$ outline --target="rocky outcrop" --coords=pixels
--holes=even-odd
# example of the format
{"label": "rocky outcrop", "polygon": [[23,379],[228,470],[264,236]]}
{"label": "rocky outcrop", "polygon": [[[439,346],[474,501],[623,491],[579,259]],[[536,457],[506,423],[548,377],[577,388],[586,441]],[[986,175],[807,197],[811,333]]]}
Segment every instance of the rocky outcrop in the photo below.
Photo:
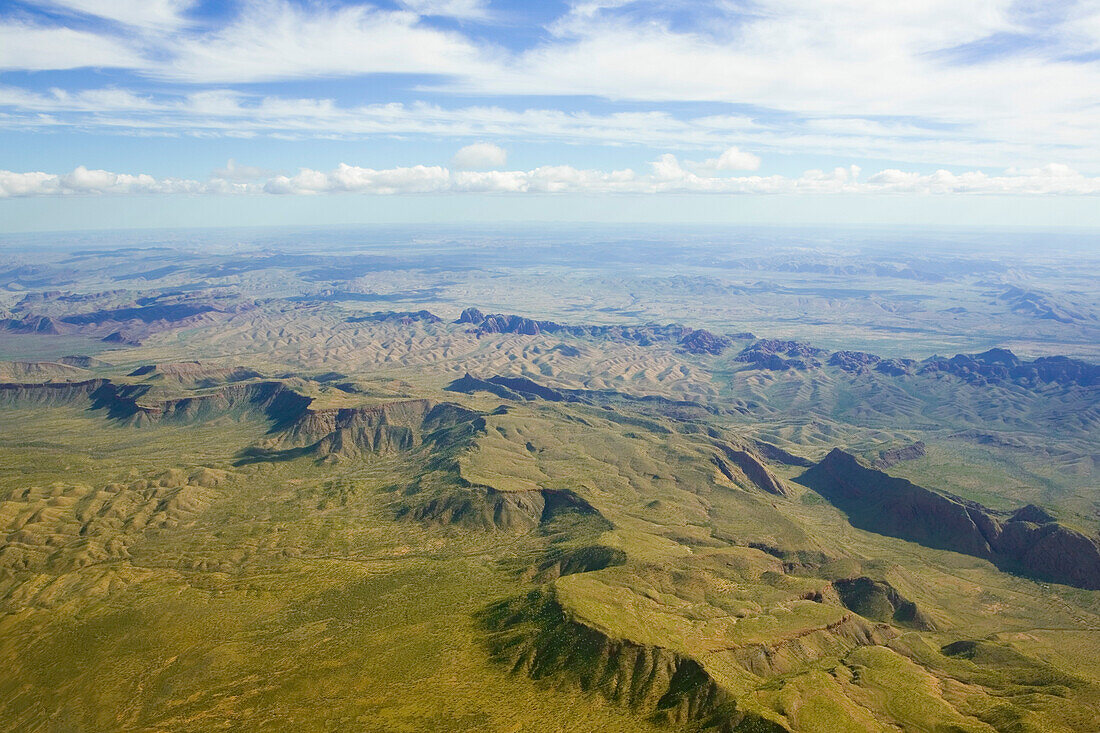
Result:
{"label": "rocky outcrop", "polygon": [[324,459],[354,458],[377,453],[388,453],[411,450],[435,439],[446,431],[463,425],[469,428],[468,432],[476,432],[484,427],[480,413],[452,404],[416,399],[390,402],[372,406],[323,409],[303,408],[295,418],[285,421],[269,438],[247,452],[244,458],[247,462],[311,455]]}
{"label": "rocky outcrop", "polygon": [[821,627],[811,627],[787,637],[781,637],[772,642],[748,644],[727,650],[739,664],[753,674],[763,677],[772,677],[785,674],[823,657],[840,656],[860,646],[880,645],[897,636],[896,630],[883,623],[874,623],[854,613],[846,613],[839,620]]}
{"label": "rocky outcrop", "polygon": [[454,322],[457,324],[464,324],[468,323],[476,325],[482,323],[485,319],[485,313],[474,307],[468,307],[462,311],[459,318]]}
{"label": "rocky outcrop", "polygon": [[773,444],[763,441],[753,439],[752,444],[755,452],[764,458],[770,461],[791,466],[809,467],[813,465],[813,461],[801,456],[793,454]]}
{"label": "rocky outcrop", "polygon": [[874,367],[875,371],[891,376],[905,376],[911,374],[918,363],[914,359],[895,358],[890,359],[885,359],[877,363]]}
{"label": "rocky outcrop", "polygon": [[927,455],[926,444],[922,441],[917,441],[913,443],[905,446],[880,451],[878,457],[872,464],[873,467],[881,470],[905,461],[916,460]]}
{"label": "rocky outcrop", "polygon": [[870,353],[855,351],[842,350],[833,353],[830,357],[827,363],[834,366],[837,366],[843,370],[854,373],[862,373],[868,370],[882,360],[879,356]]}
{"label": "rocky outcrop", "polygon": [[1030,386],[1040,383],[1052,383],[1090,387],[1100,385],[1100,365],[1062,356],[1043,357],[1030,361],[1022,360],[1007,349],[992,349],[979,354],[959,354],[951,358],[933,357],[921,363],[918,373],[929,375],[950,375],[974,384],[998,384],[1009,383]]}
{"label": "rocky outcrop", "polygon": [[726,478],[736,483],[740,483],[730,464],[738,469],[745,478],[754,486],[768,493],[783,496],[789,495],[787,489],[780,480],[770,470],[765,467],[759,458],[748,451],[727,445],[718,445],[723,454],[715,457],[715,463]]}
{"label": "rocky outcrop", "polygon": [[425,310],[411,312],[378,311],[362,316],[353,316],[346,319],[350,323],[359,323],[363,322],[374,323],[393,323],[408,326],[418,322],[427,323],[441,323],[442,319],[429,311]]}
{"label": "rocky outcrop", "polygon": [[731,345],[731,339],[724,337],[718,336],[706,330],[701,329],[692,331],[680,340],[680,347],[689,353],[718,355]]}
{"label": "rocky outcrop", "polygon": [[537,320],[517,315],[503,314],[486,314],[473,307],[464,310],[455,323],[473,325],[475,334],[517,334],[526,335],[555,334],[577,337],[584,337],[633,342],[643,346],[648,346],[658,343],[674,344],[685,352],[697,354],[719,354],[731,345],[731,338],[717,335],[702,329],[694,329],[680,324],[628,326],[568,325],[546,320]]}
{"label": "rocky outcrop", "polygon": [[791,369],[804,370],[821,366],[820,358],[829,352],[800,342],[771,339],[762,339],[742,350],[734,360],[740,362],[749,363],[760,369],[775,371],[783,371]]}
{"label": "rocky outcrop", "polygon": [[1037,512],[1026,507],[1013,515],[1000,515],[978,504],[942,494],[862,465],[855,457],[835,448],[819,463],[805,472],[798,480],[816,491],[846,513],[854,526],[871,531],[916,542],[925,546],[959,552],[992,561],[1001,569],[1041,579],[1088,589],[1100,589],[1100,542],[1054,521],[1034,522],[1028,519],[1040,518]]}
{"label": "rocky outcrop", "polygon": [[[256,303],[241,301],[229,293],[208,290],[164,293],[153,297],[142,297],[132,300],[132,294],[125,291],[110,291],[83,295],[59,293],[30,294],[21,301],[12,317],[0,319],[0,330],[21,333],[60,335],[76,334],[99,338],[104,342],[128,345],[140,345],[141,340],[153,334],[225,318],[254,307]],[[99,310],[70,311],[74,306],[85,308],[100,306]],[[127,305],[115,308],[121,302]]]}
{"label": "rocky outcrop", "polygon": [[312,398],[298,393],[280,381],[250,381],[228,384],[216,389],[178,398],[158,399],[149,384],[118,384],[106,379],[92,379],[76,382],[14,383],[0,384],[0,404],[35,405],[86,404],[90,409],[103,411],[108,418],[136,425],[145,425],[163,422],[194,422],[213,418],[259,416],[272,422],[271,436],[249,453],[248,458],[277,458],[284,449],[305,449],[323,456],[360,454],[365,451],[399,450],[421,443],[425,437],[445,428],[477,420],[480,414],[455,405],[424,400],[409,400],[357,408],[311,409]]}

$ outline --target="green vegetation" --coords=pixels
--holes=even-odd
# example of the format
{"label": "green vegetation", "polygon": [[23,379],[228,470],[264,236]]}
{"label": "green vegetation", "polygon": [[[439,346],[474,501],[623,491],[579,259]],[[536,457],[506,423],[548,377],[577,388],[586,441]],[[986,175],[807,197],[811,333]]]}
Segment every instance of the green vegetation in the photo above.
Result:
{"label": "green vegetation", "polygon": [[[789,272],[785,287],[748,296],[714,273],[686,275],[682,263],[645,276],[535,272],[522,262],[501,263],[498,283],[463,270],[395,269],[385,277],[351,258],[341,265],[195,255],[202,282],[181,271],[140,292],[99,287],[136,264],[90,255],[83,296],[5,294],[9,329],[57,327],[58,335],[0,331],[0,353],[27,363],[0,363],[0,727],[25,730],[746,731],[1090,731],[1100,729],[1100,594],[1037,541],[1039,534],[1096,543],[1097,384],[1075,372],[1051,379],[974,377],[940,368],[895,373],[784,351],[777,359],[817,358],[799,368],[738,359],[753,340],[735,333],[713,354],[709,333],[691,342],[589,329],[496,333],[426,317],[420,306],[457,316],[459,297],[507,313],[526,290],[530,314],[580,325],[594,312],[615,323],[680,319],[726,332],[743,323],[772,335],[824,335],[818,346],[881,346],[883,355],[907,353],[891,327],[919,329],[912,349],[960,343],[966,335],[940,309],[966,302],[968,322],[1006,305],[977,294],[976,275],[945,282],[895,277],[873,298],[826,295],[825,276]],[[1088,327],[1055,321],[1028,330],[1037,340],[1087,351]],[[834,482],[809,480],[832,466],[824,457],[838,446],[853,457]],[[416,302],[410,313],[373,313],[386,298]],[[797,331],[794,319],[816,309],[821,318]],[[746,307],[735,324],[721,309],[732,302]],[[84,348],[109,330],[126,338]],[[889,454],[888,476],[867,466]],[[96,359],[68,359],[49,344]],[[624,300],[642,282],[650,296]],[[876,323],[868,309],[895,307]],[[844,339],[829,329],[857,322]],[[63,321],[77,302],[80,324]]]}

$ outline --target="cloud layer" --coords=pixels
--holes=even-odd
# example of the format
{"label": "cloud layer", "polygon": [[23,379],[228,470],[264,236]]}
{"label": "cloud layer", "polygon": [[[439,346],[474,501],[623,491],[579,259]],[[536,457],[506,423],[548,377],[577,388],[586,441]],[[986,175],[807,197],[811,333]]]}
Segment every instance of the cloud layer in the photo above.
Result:
{"label": "cloud layer", "polygon": [[[1100,61],[1100,14],[1094,0],[1026,4],[1011,0],[924,0],[915,4],[860,0],[661,3],[644,0],[573,0],[559,16],[513,32],[526,18],[497,16],[487,0],[404,0],[389,4],[239,0],[236,12],[214,22],[204,18],[193,0],[27,0],[50,14],[0,13],[0,70],[27,71],[105,67],[123,70],[118,88],[44,91],[30,86],[0,88],[0,126],[18,129],[75,127],[136,133],[299,136],[430,135],[483,139],[494,136],[685,148],[725,147],[949,165],[996,166],[1057,160],[1100,173]],[[398,74],[403,92],[432,102],[395,104],[255,93],[251,84],[309,79],[356,79]],[[456,105],[457,93],[495,100],[492,105]],[[713,170],[754,170],[748,162],[715,162]],[[537,97],[540,109],[499,101]]]}
{"label": "cloud layer", "polygon": [[545,166],[527,170],[454,170],[441,166],[424,165],[377,169],[342,164],[330,171],[303,169],[293,176],[268,174],[257,169],[230,163],[206,181],[124,174],[79,167],[68,174],[0,171],[0,198],[15,197],[114,194],[275,195],[363,194],[370,195],[456,194],[693,194],[748,195],[755,194],[1036,195],[1100,196],[1100,178],[1086,176],[1066,166],[1057,164],[990,175],[978,170],[958,174],[943,170],[928,174],[888,169],[863,178],[857,165],[828,171],[810,170],[797,177],[700,175],[685,168],[673,154],[665,154],[651,164],[649,172],[639,173],[629,169],[609,171],[579,169],[568,166]]}

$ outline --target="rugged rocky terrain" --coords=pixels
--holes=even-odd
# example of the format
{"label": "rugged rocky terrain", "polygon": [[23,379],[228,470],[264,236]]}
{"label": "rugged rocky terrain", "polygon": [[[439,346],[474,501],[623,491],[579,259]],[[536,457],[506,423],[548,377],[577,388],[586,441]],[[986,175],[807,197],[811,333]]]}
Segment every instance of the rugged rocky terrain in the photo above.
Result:
{"label": "rugged rocky terrain", "polygon": [[[1052,276],[1053,265],[1007,269],[980,258],[821,258],[801,252],[738,255],[689,243],[674,251],[632,247],[646,274],[630,274],[624,250],[594,242],[571,254],[543,245],[482,245],[475,253],[447,243],[320,253],[98,249],[10,255],[0,272],[0,592],[0,728],[15,730],[312,730],[1055,731],[1100,729],[1100,500],[1096,494],[1100,393],[1085,284]],[[967,319],[1002,326],[984,308],[1031,325],[1033,338],[979,340]]]}

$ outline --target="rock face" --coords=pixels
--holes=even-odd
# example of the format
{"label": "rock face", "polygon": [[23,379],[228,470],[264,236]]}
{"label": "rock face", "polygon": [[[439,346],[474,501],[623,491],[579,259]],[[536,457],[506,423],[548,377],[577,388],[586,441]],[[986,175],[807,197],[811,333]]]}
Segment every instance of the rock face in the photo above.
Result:
{"label": "rock face", "polygon": [[152,399],[149,384],[117,384],[106,379],[88,379],[83,381],[34,383],[0,383],[0,404],[33,405],[87,404],[91,409],[105,411],[106,417],[136,426],[165,422],[186,423],[221,417],[260,416],[273,424],[269,437],[242,455],[241,463],[309,455],[324,459],[359,457],[369,454],[409,450],[432,440],[455,439],[474,433],[484,427],[480,413],[450,403],[419,399],[398,401],[363,407],[311,409],[312,398],[301,394],[279,381],[255,381],[231,383],[213,391],[174,399]]}
{"label": "rock face", "polygon": [[771,339],[762,339],[742,350],[735,360],[741,362],[750,363],[760,369],[775,371],[784,371],[790,369],[803,370],[822,366],[819,357],[826,355],[826,351],[800,342]]}
{"label": "rock face", "polygon": [[1008,349],[992,349],[979,354],[959,354],[951,358],[933,357],[922,363],[918,374],[948,374],[972,383],[1011,383],[1029,386],[1038,383],[1054,383],[1087,387],[1100,385],[1100,366],[1079,360],[1061,356],[1043,357],[1030,361],[1021,360]]}
{"label": "rock face", "polygon": [[702,731],[758,731],[762,733],[780,733],[787,728],[756,714],[739,710],[730,695],[719,686],[699,662],[667,649],[614,638],[572,617],[560,604],[552,591],[536,590],[525,596],[493,604],[478,619],[489,635],[489,649],[494,660],[511,671],[538,680],[552,677],[567,680],[584,690],[598,693],[614,703],[648,714],[655,723]]}
{"label": "rock face", "polygon": [[[846,513],[854,526],[871,531],[916,542],[929,547],[954,551],[990,560],[1003,570],[1093,590],[1100,589],[1100,545],[1096,540],[1058,523],[1037,508],[1026,507],[1007,517],[1002,517],[978,504],[947,496],[862,465],[855,457],[835,448],[819,463],[805,472],[799,479]],[[1032,519],[1044,519],[1038,524]]]}
{"label": "rock face", "polygon": [[707,354],[718,355],[732,344],[730,339],[718,336],[708,331],[700,329],[693,331],[680,340],[680,345],[685,351],[695,354]]}
{"label": "rock face", "polygon": [[902,376],[911,374],[917,362],[911,359],[903,359],[895,358],[883,360],[874,367],[875,371],[892,376]]}
{"label": "rock face", "polygon": [[470,307],[462,311],[459,318],[454,323],[461,324],[469,323],[477,325],[484,321],[485,316],[478,308]]}
{"label": "rock face", "polygon": [[360,457],[376,453],[388,453],[410,450],[423,444],[442,431],[467,423],[475,430],[480,414],[450,403],[438,403],[424,398],[391,402],[367,407],[319,409],[304,408],[294,419],[288,421],[247,458],[270,458],[279,455],[314,455],[324,459]]}
{"label": "rock face", "polygon": [[833,353],[828,360],[828,364],[839,367],[847,372],[860,373],[866,371],[881,361],[881,357],[866,352],[841,350]]}
{"label": "rock face", "polygon": [[879,456],[872,464],[873,467],[881,470],[901,462],[912,460],[916,460],[925,456],[927,452],[926,445],[923,441],[918,441],[909,445],[897,448],[880,451]]}
{"label": "rock face", "polygon": [[742,472],[751,483],[765,492],[777,495],[786,496],[789,492],[780,480],[766,468],[760,460],[750,452],[725,445],[720,446],[724,456],[716,456],[715,461],[720,471],[731,481],[735,481],[736,477],[726,460]]}
{"label": "rock face", "polygon": [[478,335],[495,333],[528,335],[555,334],[578,337],[604,338],[613,340],[634,342],[645,347],[658,343],[670,343],[678,345],[683,351],[696,354],[719,354],[731,345],[731,340],[702,329],[694,329],[679,324],[628,326],[568,325],[546,320],[537,320],[511,314],[485,314],[477,308],[470,307],[464,310],[455,323],[473,325]]}

